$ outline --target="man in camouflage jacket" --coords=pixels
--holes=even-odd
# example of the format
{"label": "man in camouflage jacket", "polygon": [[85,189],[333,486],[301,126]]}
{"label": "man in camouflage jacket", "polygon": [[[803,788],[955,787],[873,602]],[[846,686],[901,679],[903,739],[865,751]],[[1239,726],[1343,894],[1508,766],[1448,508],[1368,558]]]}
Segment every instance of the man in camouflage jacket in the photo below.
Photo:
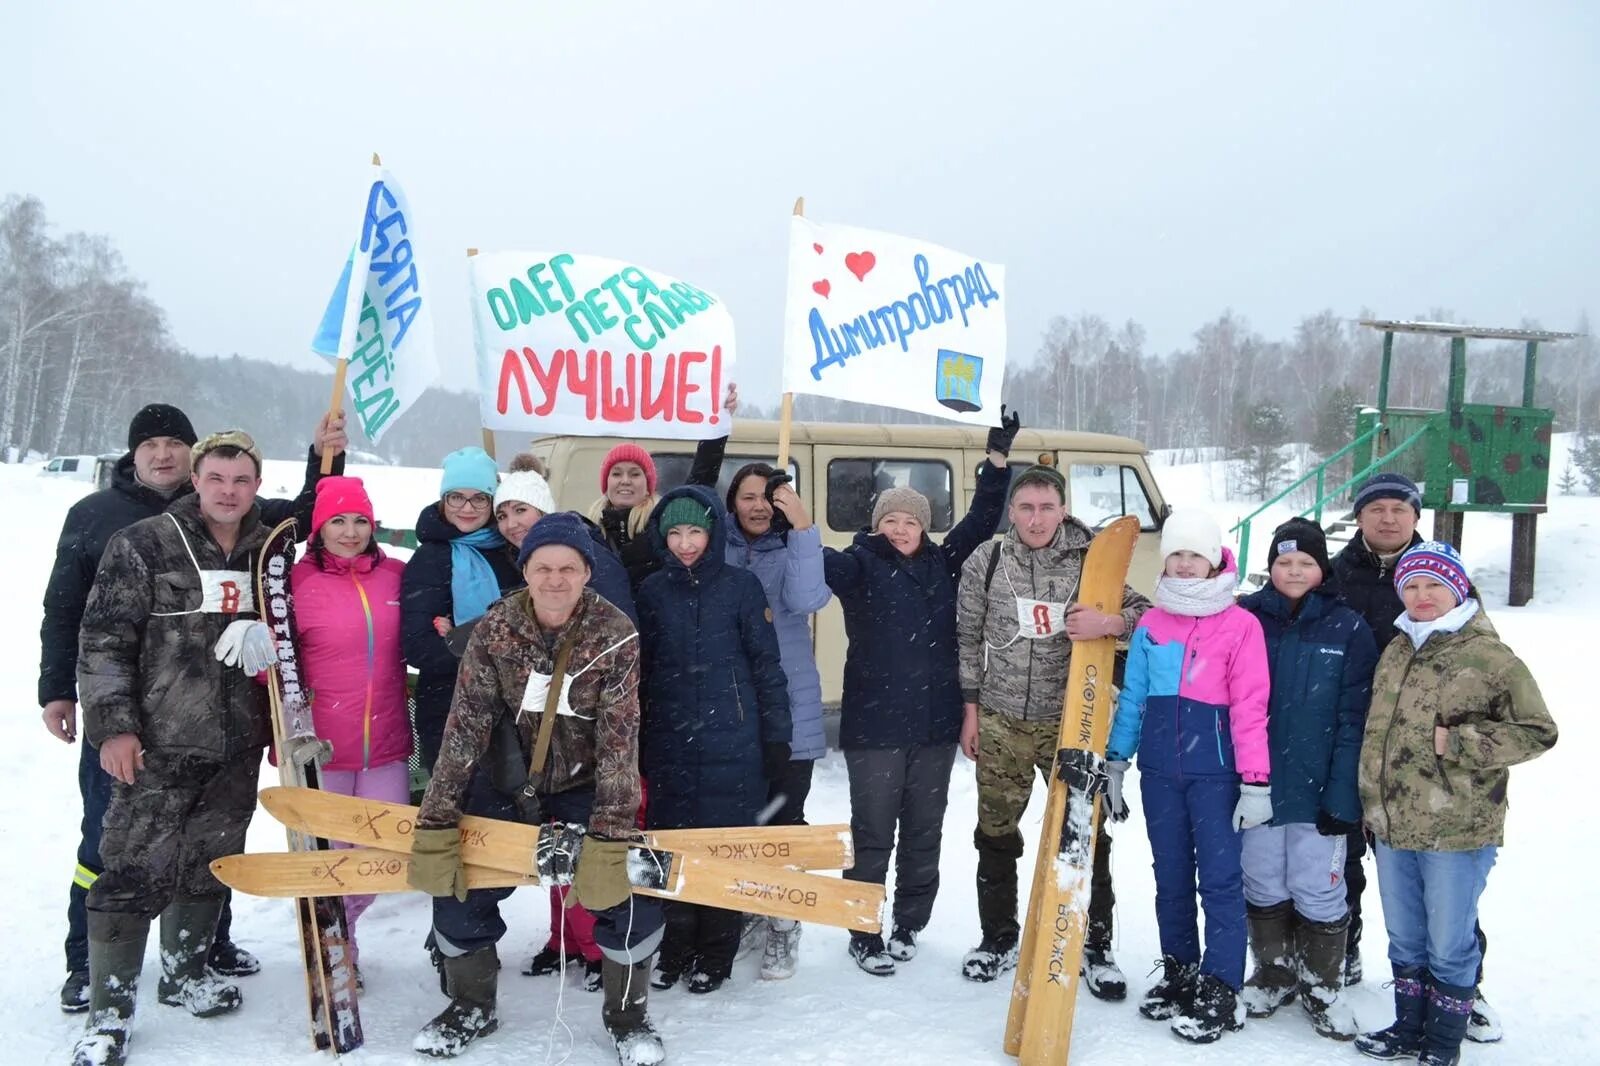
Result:
{"label": "man in camouflage jacket", "polygon": [[[961,746],[976,761],[979,809],[974,841],[979,853],[977,886],[982,942],[964,961],[963,972],[974,980],[991,980],[1013,963],[1019,931],[1017,863],[1024,849],[1019,824],[1032,790],[1035,768],[1048,782],[1057,748],[1073,639],[1132,632],[1150,602],[1125,586],[1121,615],[1104,615],[1075,603],[1083,561],[1093,535],[1085,524],[1065,512],[1065,478],[1052,467],[1035,466],[1016,476],[1010,488],[1010,529],[1000,538],[980,546],[964,564],[958,594],[959,673],[965,709]],[[1111,957],[1113,893],[1110,871],[1110,836],[1103,824],[1094,852],[1085,964],[1090,992],[1103,999],[1122,999],[1127,988]]]}
{"label": "man in camouflage jacket", "polygon": [[194,494],[180,498],[163,514],[142,520],[113,535],[100,562],[81,625],[77,685],[89,742],[99,750],[102,767],[116,779],[100,847],[105,870],[87,893],[91,1016],[77,1058],[87,1062],[122,1062],[150,920],[162,914],[160,1000],[206,1017],[238,1009],[240,992],[206,967],[225,890],[208,869],[212,860],[244,849],[263,749],[270,735],[265,689],[254,679],[274,659],[271,631],[255,614],[254,575],[267,534],[254,498],[260,483],[260,456],[249,436],[233,431],[203,439],[192,449]]}
{"label": "man in camouflage jacket", "polygon": [[[543,819],[548,832],[557,822],[585,825],[572,895],[595,916],[594,939],[602,951],[603,1018],[624,1062],[661,1043],[645,1014],[650,962],[662,938],[663,917],[656,900],[631,895],[626,878],[627,843],[638,839],[639,646],[636,629],[625,614],[586,586],[593,569],[593,539],[577,514],[561,513],[542,517],[522,541],[518,564],[529,586],[494,603],[475,625],[464,651],[436,765],[419,813],[410,883],[434,896],[432,944],[438,954],[451,1004],[419,1033],[413,1047],[431,1056],[453,1056],[496,1028],[497,942],[506,932],[499,905],[514,889],[465,889],[456,827],[463,813],[512,820]],[[529,766],[552,689],[559,693],[547,758],[538,770]],[[566,645],[564,669],[556,669]]]}

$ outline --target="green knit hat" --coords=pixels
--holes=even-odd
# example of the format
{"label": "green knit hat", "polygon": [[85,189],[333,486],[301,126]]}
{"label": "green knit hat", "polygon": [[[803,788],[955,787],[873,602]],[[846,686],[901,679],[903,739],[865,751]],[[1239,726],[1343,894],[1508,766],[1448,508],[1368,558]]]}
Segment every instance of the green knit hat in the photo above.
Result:
{"label": "green knit hat", "polygon": [[664,537],[675,526],[684,525],[696,526],[710,532],[712,525],[712,516],[710,510],[688,495],[674,498],[662,507],[657,522],[658,528]]}
{"label": "green knit hat", "polygon": [[1008,501],[1020,488],[1031,484],[1042,485],[1055,489],[1065,504],[1067,483],[1065,476],[1055,466],[1039,465],[1032,465],[1014,476],[1009,486]]}

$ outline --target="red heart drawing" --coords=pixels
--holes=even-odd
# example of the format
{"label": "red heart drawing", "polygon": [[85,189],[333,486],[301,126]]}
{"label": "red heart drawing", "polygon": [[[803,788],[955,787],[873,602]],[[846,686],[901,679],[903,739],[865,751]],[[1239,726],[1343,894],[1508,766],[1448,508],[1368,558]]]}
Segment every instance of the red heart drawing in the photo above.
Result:
{"label": "red heart drawing", "polygon": [[812,288],[816,292],[827,299],[831,290],[831,283],[825,279],[813,283]]}
{"label": "red heart drawing", "polygon": [[848,270],[860,280],[864,281],[865,276],[874,268],[876,262],[875,255],[869,251],[864,252],[847,254],[845,258],[845,264]]}
{"label": "red heart drawing", "polygon": [[818,255],[822,254],[824,250],[822,245],[814,243],[813,246],[814,250]]}

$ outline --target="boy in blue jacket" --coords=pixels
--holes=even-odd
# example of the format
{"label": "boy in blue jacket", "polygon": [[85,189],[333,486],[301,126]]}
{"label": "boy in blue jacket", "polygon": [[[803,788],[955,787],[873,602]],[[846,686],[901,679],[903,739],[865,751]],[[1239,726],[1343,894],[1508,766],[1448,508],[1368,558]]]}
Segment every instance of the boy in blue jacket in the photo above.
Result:
{"label": "boy in blue jacket", "polygon": [[1342,603],[1326,583],[1330,570],[1324,533],[1314,522],[1294,517],[1274,531],[1268,557],[1270,585],[1240,601],[1257,618],[1264,633],[1271,679],[1268,730],[1272,775],[1272,821],[1244,831],[1242,853],[1247,913],[1254,970],[1242,994],[1250,1017],[1266,1017],[1298,996],[1317,1033],[1336,1040],[1352,1040],[1358,1031],[1348,1006],[1340,1003],[1349,916],[1344,871],[1347,834],[1362,821],[1356,776],[1377,653],[1371,630],[1359,614]]}

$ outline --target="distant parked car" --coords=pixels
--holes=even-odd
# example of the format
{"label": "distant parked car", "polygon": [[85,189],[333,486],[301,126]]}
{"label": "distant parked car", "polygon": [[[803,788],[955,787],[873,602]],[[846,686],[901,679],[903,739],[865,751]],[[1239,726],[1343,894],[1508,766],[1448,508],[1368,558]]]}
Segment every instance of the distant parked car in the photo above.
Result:
{"label": "distant parked car", "polygon": [[70,455],[53,457],[41,467],[40,476],[76,480],[92,483],[98,488],[109,487],[112,470],[120,455],[115,452],[103,455]]}

